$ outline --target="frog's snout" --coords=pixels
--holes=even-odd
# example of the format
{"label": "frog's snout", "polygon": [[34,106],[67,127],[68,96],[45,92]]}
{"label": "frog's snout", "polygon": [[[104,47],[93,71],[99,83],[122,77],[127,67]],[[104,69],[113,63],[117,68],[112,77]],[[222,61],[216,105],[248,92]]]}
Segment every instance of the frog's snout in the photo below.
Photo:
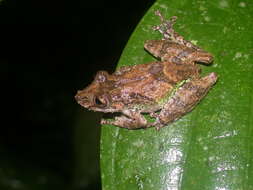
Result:
{"label": "frog's snout", "polygon": [[90,104],[90,97],[88,96],[84,93],[82,92],[84,91],[78,91],[76,95],[75,94],[75,99],[77,102],[77,103],[86,108],[89,108]]}

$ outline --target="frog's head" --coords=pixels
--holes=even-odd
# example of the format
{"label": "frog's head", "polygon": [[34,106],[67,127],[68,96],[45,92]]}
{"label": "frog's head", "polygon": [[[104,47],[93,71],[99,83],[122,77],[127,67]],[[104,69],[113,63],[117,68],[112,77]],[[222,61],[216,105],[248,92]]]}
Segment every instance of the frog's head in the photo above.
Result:
{"label": "frog's head", "polygon": [[105,112],[108,108],[110,104],[108,93],[106,92],[106,88],[104,88],[104,84],[106,83],[108,77],[108,73],[105,71],[99,71],[96,75],[96,76],[93,82],[88,86],[82,90],[79,90],[76,95],[75,98],[78,103],[82,106],[88,109],[96,111],[100,111]]}
{"label": "frog's head", "polygon": [[84,107],[90,110],[102,112],[116,112],[122,109],[123,105],[119,104],[121,103],[113,102],[110,93],[111,95],[111,90],[114,89],[114,79],[112,75],[110,75],[105,71],[99,71],[96,75],[94,81],[88,86],[82,90],[79,90],[76,95],[75,98],[78,103],[79,104]]}

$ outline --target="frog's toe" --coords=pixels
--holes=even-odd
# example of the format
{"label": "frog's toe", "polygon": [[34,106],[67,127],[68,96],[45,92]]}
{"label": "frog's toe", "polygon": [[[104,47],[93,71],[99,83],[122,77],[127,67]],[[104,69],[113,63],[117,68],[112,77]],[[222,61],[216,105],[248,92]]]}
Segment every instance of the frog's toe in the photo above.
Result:
{"label": "frog's toe", "polygon": [[159,119],[158,119],[150,125],[154,126],[152,127],[156,127],[154,128],[158,131],[165,126],[162,122],[161,123]]}
{"label": "frog's toe", "polygon": [[152,113],[149,114],[150,116],[154,118],[158,118],[159,114],[157,113],[152,112]]}

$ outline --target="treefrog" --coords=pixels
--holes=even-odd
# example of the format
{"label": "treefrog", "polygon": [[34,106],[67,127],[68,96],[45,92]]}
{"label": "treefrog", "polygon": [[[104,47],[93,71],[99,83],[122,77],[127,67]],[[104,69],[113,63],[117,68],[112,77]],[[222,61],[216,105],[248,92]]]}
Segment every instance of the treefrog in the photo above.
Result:
{"label": "treefrog", "polygon": [[[192,43],[186,40],[173,29],[173,25],[177,17],[173,16],[170,20],[165,20],[158,10],[155,14],[159,16],[161,20],[161,24],[152,28],[162,33],[163,37],[161,40],[147,40],[144,44],[144,48],[155,57],[159,60],[156,61],[132,66],[125,66],[120,68],[112,74],[109,74],[105,71],[99,71],[96,75],[94,81],[87,87],[77,92],[75,98],[80,105],[90,110],[108,113],[119,113],[120,115],[108,120],[102,119],[101,123],[115,125],[123,128],[132,129],[148,128],[153,126],[158,130],[168,124],[180,118],[187,113],[190,112],[207,93],[217,80],[217,74],[213,72],[203,77],[200,76],[201,69],[197,63],[210,64],[213,60],[213,56]],[[143,114],[149,114],[153,119],[153,121],[148,121]]]}

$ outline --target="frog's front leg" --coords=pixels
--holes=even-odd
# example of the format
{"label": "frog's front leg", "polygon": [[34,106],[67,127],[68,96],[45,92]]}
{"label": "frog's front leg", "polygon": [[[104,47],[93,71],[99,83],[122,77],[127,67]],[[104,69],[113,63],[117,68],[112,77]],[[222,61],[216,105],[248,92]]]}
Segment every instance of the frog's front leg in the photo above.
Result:
{"label": "frog's front leg", "polygon": [[109,124],[118,126],[122,128],[133,129],[147,128],[147,121],[141,113],[137,111],[127,110],[123,110],[123,114],[120,116],[114,118],[116,119],[112,120],[104,120],[104,118],[101,122],[101,124]]}
{"label": "frog's front leg", "polygon": [[176,92],[168,101],[164,106],[160,113],[156,119],[154,126],[158,129],[173,121],[178,119],[188,112],[192,110],[199,101],[206,95],[210,88],[214,85],[217,80],[217,75],[214,73],[210,73],[210,74],[202,78],[196,79],[191,80],[193,81],[186,82],[183,86],[179,88]]}

